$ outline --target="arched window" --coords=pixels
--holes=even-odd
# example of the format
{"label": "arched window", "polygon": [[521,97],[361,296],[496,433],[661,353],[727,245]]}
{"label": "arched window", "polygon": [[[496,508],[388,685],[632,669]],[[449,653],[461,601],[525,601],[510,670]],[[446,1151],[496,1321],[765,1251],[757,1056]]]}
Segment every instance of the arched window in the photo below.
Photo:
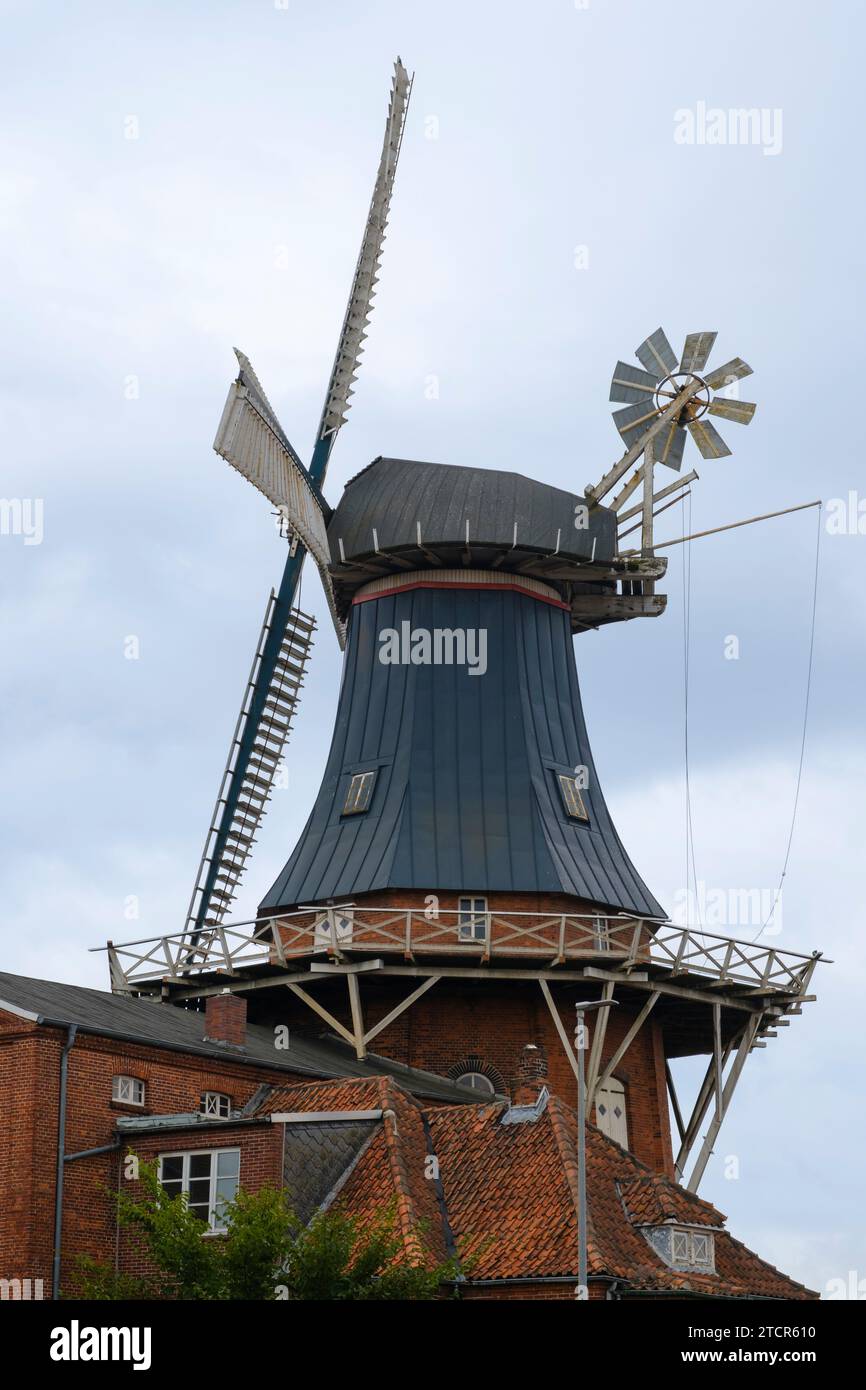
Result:
{"label": "arched window", "polygon": [[610,1077],[603,1087],[599,1088],[596,1094],[596,1123],[600,1129],[623,1148],[629,1149],[625,1093],[623,1083],[614,1077]]}
{"label": "arched window", "polygon": [[495,1089],[492,1081],[484,1073],[477,1071],[466,1071],[455,1077],[457,1084],[464,1086],[482,1095],[491,1097],[495,1095]]}
{"label": "arched window", "polygon": [[496,1095],[503,1095],[505,1091],[505,1083],[499,1071],[478,1054],[467,1054],[447,1070],[447,1075],[451,1080],[475,1093],[476,1099],[480,1102]]}

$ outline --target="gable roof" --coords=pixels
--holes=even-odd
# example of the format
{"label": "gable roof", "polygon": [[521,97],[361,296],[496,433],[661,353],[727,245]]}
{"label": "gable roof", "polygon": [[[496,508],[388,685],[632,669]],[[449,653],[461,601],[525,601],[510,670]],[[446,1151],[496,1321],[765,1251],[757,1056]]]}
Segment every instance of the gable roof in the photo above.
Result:
{"label": "gable roof", "polygon": [[84,987],[0,972],[0,1008],[42,1024],[66,1027],[74,1023],[82,1032],[198,1055],[320,1078],[392,1076],[400,1081],[409,1092],[454,1103],[471,1102],[472,1096],[448,1079],[371,1054],[360,1062],[349,1047],[338,1040],[305,1038],[292,1031],[287,1048],[275,1052],[272,1028],[248,1023],[244,1048],[228,1047],[205,1037],[205,1013],[151,998],[137,998]]}
{"label": "gable roof", "polygon": [[[426,1111],[389,1078],[287,1087],[266,1100],[269,1113],[382,1109],[376,1132],[340,1190],[338,1202],[363,1218],[372,1217],[395,1199],[407,1250],[417,1251],[421,1231],[429,1257],[440,1261],[456,1245],[468,1271],[468,1282],[545,1279],[578,1280],[577,1121],[575,1111],[554,1096],[532,1122],[502,1124],[509,1108],[501,1104],[441,1107]],[[594,1126],[587,1125],[588,1264],[590,1276],[620,1284],[625,1294],[659,1294],[724,1298],[806,1299],[818,1296],[769,1265],[723,1229],[724,1217],[711,1205],[643,1165]],[[713,1228],[716,1273],[680,1272],[667,1266],[642,1233],[642,1226],[671,1223]],[[438,1184],[425,1175],[426,1156],[438,1158],[440,1178]]]}

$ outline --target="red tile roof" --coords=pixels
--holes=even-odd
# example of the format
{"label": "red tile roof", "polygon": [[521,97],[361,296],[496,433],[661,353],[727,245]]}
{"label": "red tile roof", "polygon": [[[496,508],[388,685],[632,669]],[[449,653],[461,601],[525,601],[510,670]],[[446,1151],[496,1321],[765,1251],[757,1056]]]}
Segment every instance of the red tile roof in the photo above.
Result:
{"label": "red tile roof", "polygon": [[[420,1235],[430,1259],[443,1260],[455,1241],[469,1281],[564,1277],[577,1279],[577,1116],[562,1100],[552,1096],[537,1119],[502,1125],[505,1104],[444,1106],[426,1110],[390,1078],[289,1086],[272,1094],[260,1112],[385,1110],[382,1127],[362,1155],[340,1193],[339,1202],[362,1216],[375,1214],[394,1201],[407,1250],[418,1256]],[[713,1206],[646,1167],[592,1125],[587,1125],[588,1275],[617,1282],[622,1292],[800,1299],[818,1296],[784,1276],[724,1230],[724,1217]],[[716,1273],[678,1272],[665,1265],[640,1228],[669,1224],[713,1228]],[[442,1186],[429,1176],[428,1153],[438,1158]]]}

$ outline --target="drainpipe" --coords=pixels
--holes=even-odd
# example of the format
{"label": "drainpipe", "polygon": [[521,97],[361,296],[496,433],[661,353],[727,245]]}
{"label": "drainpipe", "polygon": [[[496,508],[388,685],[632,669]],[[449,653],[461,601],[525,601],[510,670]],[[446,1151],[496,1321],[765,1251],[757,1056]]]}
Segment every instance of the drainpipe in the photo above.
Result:
{"label": "drainpipe", "polygon": [[77,1031],[77,1024],[69,1024],[67,1039],[61,1055],[56,1177],[52,1286],[52,1300],[57,1301],[60,1295],[60,1273],[63,1203],[64,1162],[67,1094],[68,1068],[68,1059],[75,1042]]}

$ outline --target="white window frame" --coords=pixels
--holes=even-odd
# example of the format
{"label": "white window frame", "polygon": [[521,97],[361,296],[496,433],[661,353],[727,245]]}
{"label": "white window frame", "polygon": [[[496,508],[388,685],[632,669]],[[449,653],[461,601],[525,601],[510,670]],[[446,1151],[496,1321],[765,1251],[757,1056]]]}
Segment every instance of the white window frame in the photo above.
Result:
{"label": "white window frame", "polygon": [[214,1091],[205,1091],[200,1097],[200,1114],[213,1118],[222,1119],[229,1118],[231,1114],[231,1098],[228,1094]]}
{"label": "white window frame", "polygon": [[[714,1252],[714,1238],[712,1232],[704,1231],[689,1231],[690,1263],[695,1270],[707,1270],[715,1272]],[[696,1252],[696,1246],[698,1242],[706,1242],[706,1257],[700,1258]]]}
{"label": "white window frame", "polygon": [[[225,1200],[234,1200],[239,1189],[240,1169],[240,1148],[218,1148],[213,1149],[175,1151],[159,1154],[158,1179],[161,1186],[165,1187],[166,1182],[176,1183],[180,1181],[181,1186],[178,1195],[189,1197],[190,1165],[192,1157],[208,1156],[211,1160],[209,1178],[207,1230],[221,1232],[226,1229],[226,1223],[217,1209],[218,1203],[217,1186],[220,1178],[235,1177],[233,1197]],[[163,1179],[164,1162],[169,1159],[180,1159],[182,1163],[182,1174],[180,1179]],[[237,1156],[237,1174],[227,1175],[219,1173],[219,1158],[228,1155]]]}
{"label": "white window frame", "polygon": [[144,1107],[146,1093],[145,1082],[137,1078],[123,1074],[119,1074],[112,1077],[112,1101],[119,1103]]}
{"label": "white window frame", "polygon": [[488,905],[486,897],[466,894],[458,897],[458,940],[463,941],[487,941]]}
{"label": "white window frame", "polygon": [[687,1230],[673,1228],[671,1232],[671,1261],[674,1266],[691,1264],[691,1244],[690,1235]]}
{"label": "white window frame", "polygon": [[596,913],[593,917],[592,925],[594,950],[607,952],[611,949],[610,936],[610,928],[609,917]]}

